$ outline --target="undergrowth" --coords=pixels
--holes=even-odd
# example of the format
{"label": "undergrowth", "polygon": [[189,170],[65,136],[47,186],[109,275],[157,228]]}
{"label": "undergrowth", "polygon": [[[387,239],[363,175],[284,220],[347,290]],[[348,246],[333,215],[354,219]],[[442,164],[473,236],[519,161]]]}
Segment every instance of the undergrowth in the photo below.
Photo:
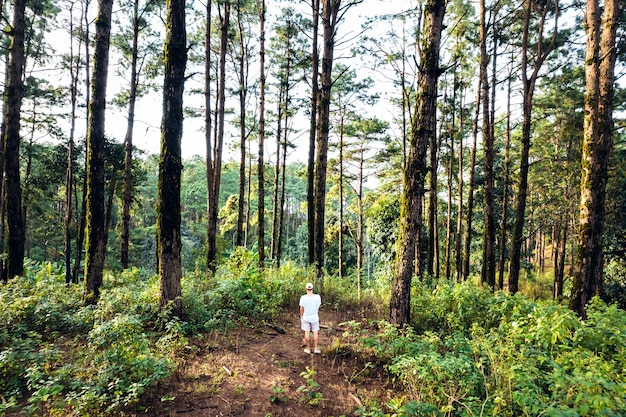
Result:
{"label": "undergrowth", "polygon": [[[357,415],[370,416],[622,416],[626,407],[626,313],[595,298],[588,308],[588,319],[584,321],[562,305],[496,292],[469,282],[459,285],[433,281],[415,283],[412,295],[412,325],[401,329],[382,321],[355,321],[344,324],[348,330],[337,349],[352,351],[367,363],[383,366],[396,388],[387,400],[365,397]],[[172,374],[189,338],[213,332],[223,332],[237,326],[256,326],[270,320],[286,308],[296,308],[304,282],[315,280],[315,271],[289,263],[260,270],[252,252],[238,251],[213,276],[197,273],[186,274],[182,281],[184,318],[171,320],[158,308],[159,278],[136,269],[106,276],[98,306],[83,306],[81,286],[65,285],[63,269],[51,264],[28,265],[26,275],[0,286],[0,415],[15,411],[22,415],[113,415],[138,400],[147,389]],[[325,308],[359,309],[366,314],[370,306],[385,306],[389,289],[381,282],[357,295],[353,285],[330,279],[322,286]],[[321,398],[318,392],[305,385],[314,395],[307,400]],[[283,397],[277,391],[275,401]]]}
{"label": "undergrowth", "polygon": [[414,293],[413,326],[401,329],[384,322],[378,322],[370,329],[363,329],[360,323],[350,323],[351,340],[359,340],[351,346],[359,354],[383,364],[389,375],[404,390],[404,395],[384,404],[375,404],[362,407],[358,412],[363,416],[619,416],[626,415],[626,313],[615,306],[609,306],[596,298],[588,307],[588,319],[584,321],[565,307],[549,301],[532,301],[525,297],[496,293],[471,283],[456,285],[441,283],[434,289],[423,288]]}

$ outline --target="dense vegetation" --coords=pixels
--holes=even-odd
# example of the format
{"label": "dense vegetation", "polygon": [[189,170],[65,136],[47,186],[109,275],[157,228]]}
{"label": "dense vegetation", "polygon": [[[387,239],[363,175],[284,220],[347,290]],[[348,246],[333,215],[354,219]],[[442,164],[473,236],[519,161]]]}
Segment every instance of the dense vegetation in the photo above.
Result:
{"label": "dense vegetation", "polygon": [[[266,11],[265,1],[62,0],[0,0],[3,107],[0,183],[0,412],[33,415],[115,415],[173,373],[193,341],[240,326],[258,326],[295,304],[304,280],[319,283],[326,305],[339,309],[368,301],[391,313],[348,323],[344,341],[331,347],[384,370],[393,387],[393,399],[368,398],[356,413],[363,416],[533,416],[624,415],[626,352],[626,153],[623,114],[626,92],[620,82],[626,48],[623,42],[625,14],[618,0],[587,0],[585,10],[572,1],[348,1],[276,2]],[[353,14],[374,4],[386,10],[362,20],[364,31],[354,37]],[[183,157],[183,144],[196,155]]]}
{"label": "dense vegetation", "polygon": [[[485,415],[514,416],[621,416],[626,408],[626,381],[622,372],[626,364],[626,313],[595,298],[589,309],[589,318],[583,321],[570,310],[551,301],[532,300],[524,296],[492,291],[468,281],[460,285],[424,282],[414,290],[413,325],[402,330],[383,321],[365,319],[344,324],[348,329],[341,343],[328,347],[328,352],[352,352],[370,366],[383,365],[387,376],[397,383],[393,400],[386,403],[370,398],[355,413],[362,416],[474,416]],[[0,288],[0,414],[19,409],[23,415],[109,415],[134,402],[151,386],[171,375],[189,345],[189,338],[201,338],[210,332],[227,330],[236,325],[261,326],[285,308],[294,308],[300,295],[302,282],[316,273],[287,263],[277,269],[259,270],[251,253],[243,252],[231,257],[214,278],[188,273],[183,283],[183,304],[187,313],[183,320],[169,320],[158,308],[158,283],[155,276],[136,269],[106,276],[101,301],[97,306],[83,306],[79,288],[65,284],[62,269],[50,263],[28,265],[25,276],[13,280]],[[358,303],[354,290],[347,285],[329,285],[324,294],[327,308],[344,308]],[[389,286],[383,279],[364,294],[369,302],[382,303],[388,298]]]}

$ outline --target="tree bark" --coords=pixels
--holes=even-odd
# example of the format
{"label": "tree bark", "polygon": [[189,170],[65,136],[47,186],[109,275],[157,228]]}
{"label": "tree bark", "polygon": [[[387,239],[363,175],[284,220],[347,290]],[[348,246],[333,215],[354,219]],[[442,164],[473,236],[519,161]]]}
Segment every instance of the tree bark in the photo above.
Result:
{"label": "tree bark", "polygon": [[206,1],[206,11],[204,39],[205,44],[204,89],[204,104],[205,108],[204,121],[206,157],[205,163],[206,169],[207,202],[206,249],[206,264],[207,270],[211,270],[213,263],[210,259],[215,256],[213,249],[215,245],[213,241],[216,231],[213,227],[211,219],[214,207],[213,186],[214,181],[213,164],[213,145],[211,140],[212,124],[211,101],[211,67],[212,55],[211,53],[212,1]]}
{"label": "tree bark", "polygon": [[487,77],[488,58],[486,45],[487,41],[487,36],[486,13],[484,0],[480,0],[480,47],[481,51],[480,68],[480,75],[482,90],[481,96],[482,102],[482,124],[484,159],[484,206],[485,224],[483,240],[483,251],[481,281],[488,284],[493,290],[495,286],[495,224],[494,201],[494,178],[495,174],[493,165],[495,156],[492,122],[490,115],[490,109],[489,92],[490,86]]}
{"label": "tree bark", "polygon": [[133,13],[133,30],[132,49],[129,99],[128,106],[127,129],[124,141],[125,152],[124,173],[124,180],[122,204],[122,220],[121,243],[121,264],[123,269],[127,269],[129,265],[129,252],[130,230],[131,218],[130,214],[132,203],[132,173],[133,151],[133,134],[135,111],[135,106],[137,95],[138,79],[137,68],[138,54],[139,22],[139,0],[134,0]]}
{"label": "tree bark", "polygon": [[[525,11],[524,26],[522,42],[521,75],[523,87],[523,102],[522,106],[523,112],[519,181],[512,239],[512,244],[509,274],[509,292],[515,294],[519,288],[519,281],[521,254],[521,247],[523,243],[523,234],[525,218],[525,211],[527,202],[530,141],[534,89],[540,68],[549,54],[554,48],[557,32],[556,19],[552,41],[546,46],[543,37],[545,17],[548,13],[551,1],[543,5],[541,22],[539,28],[537,43],[537,49],[533,54],[535,58],[534,67],[530,76],[528,76],[530,44],[529,37],[531,14],[534,4],[528,0],[525,3]],[[554,6],[557,17],[559,10],[557,1]]]}
{"label": "tree bark", "polygon": [[5,128],[3,141],[5,182],[7,201],[6,211],[7,217],[7,277],[23,276],[24,271],[25,226],[22,210],[22,192],[20,178],[20,116],[22,101],[24,93],[23,76],[25,57],[24,43],[25,33],[25,16],[26,0],[15,0],[12,28],[10,33],[12,38],[9,53],[8,71],[4,99],[5,103],[4,124]]}
{"label": "tree bark", "polygon": [[510,123],[511,113],[510,108],[511,86],[511,78],[510,76],[508,81],[507,98],[506,130],[505,139],[505,154],[504,163],[503,186],[502,209],[500,231],[500,242],[499,265],[498,269],[499,273],[498,278],[498,289],[503,291],[504,285],[504,278],[506,259],[506,255],[507,223],[509,202],[508,191],[510,172],[510,148],[511,128]]}
{"label": "tree bark", "polygon": [[185,0],[167,0],[167,26],[165,46],[165,71],[163,101],[163,112],[161,128],[161,153],[159,164],[157,215],[157,234],[159,261],[160,297],[160,308],[177,317],[182,317],[181,282],[182,275],[181,256],[181,236],[180,232],[181,218],[180,193],[182,164],[181,155],[181,144],[183,125],[183,96],[187,55],[185,16]]}
{"label": "tree bark", "polygon": [[231,2],[228,0],[224,2],[224,12],[220,19],[220,49],[218,91],[216,114],[217,121],[216,125],[217,131],[215,138],[213,153],[213,163],[211,171],[211,190],[210,194],[211,198],[208,205],[207,232],[207,263],[209,270],[215,272],[217,265],[217,226],[219,206],[220,181],[221,177],[223,145],[225,125],[225,94],[226,68],[226,55],[228,47],[228,31],[230,24],[230,18]]}
{"label": "tree bark", "polygon": [[73,205],[72,193],[74,189],[74,156],[75,138],[77,99],[78,94],[77,90],[80,61],[74,54],[74,48],[73,13],[73,3],[70,8],[70,25],[69,30],[70,34],[70,53],[68,66],[70,71],[70,129],[68,141],[68,150],[65,182],[66,184],[64,230],[65,234],[64,251],[65,273],[65,281],[67,285],[73,282],[72,268],[71,264],[72,258],[71,232],[72,218],[72,203]]}
{"label": "tree bark", "polygon": [[260,267],[263,267],[265,262],[265,200],[264,154],[265,128],[265,86],[266,82],[265,75],[265,29],[266,7],[265,0],[261,0],[259,13],[260,23],[260,49],[259,53],[260,59],[260,73],[259,77],[260,81],[259,112],[259,132],[258,155],[257,167],[258,171],[258,262]]}
{"label": "tree bark", "polygon": [[96,304],[99,298],[103,275],[105,252],[105,199],[104,195],[105,177],[105,116],[111,22],[113,0],[100,0],[96,28],[94,64],[92,87],[92,98],[89,111],[89,128],[87,138],[87,164],[86,225],[87,229],[86,238],[85,275],[84,300],[85,304]]}
{"label": "tree bark", "polygon": [[247,80],[247,73],[248,63],[246,47],[244,41],[244,31],[242,17],[242,5],[239,1],[237,4],[237,19],[239,35],[239,50],[240,54],[239,61],[239,108],[240,112],[239,116],[240,142],[239,185],[238,213],[237,218],[236,229],[235,246],[241,246],[243,242],[243,229],[245,197],[246,171],[246,116]]}
{"label": "tree bark", "polygon": [[318,39],[320,0],[311,0],[312,8],[312,25],[313,29],[312,40],[312,48],[311,63],[312,67],[311,80],[311,102],[309,136],[308,164],[307,171],[307,205],[308,249],[308,264],[315,264],[315,155],[316,149],[315,149],[319,100],[319,62]]}
{"label": "tree bark", "polygon": [[608,172],[608,165],[613,145],[613,120],[614,72],[616,56],[616,32],[619,13],[619,0],[606,0],[604,4],[604,14],[600,25],[600,9],[596,0],[588,0],[586,9],[587,51],[585,63],[586,83],[584,130],[582,153],[582,165],[581,196],[579,210],[578,239],[578,248],[576,254],[573,284],[569,306],[582,317],[586,318],[586,305],[594,295],[602,295],[603,253],[603,238],[605,195]]}
{"label": "tree bark", "polygon": [[425,7],[425,14],[422,50],[416,100],[418,108],[414,118],[408,158],[403,180],[403,198],[394,274],[391,285],[390,322],[400,327],[410,322],[410,289],[414,270],[415,252],[419,253],[419,237],[422,224],[421,211],[425,177],[427,172],[426,159],[427,145],[430,137],[435,134],[433,128],[436,116],[437,81],[441,71],[439,67],[439,53],[446,2],[442,0],[427,0]]}

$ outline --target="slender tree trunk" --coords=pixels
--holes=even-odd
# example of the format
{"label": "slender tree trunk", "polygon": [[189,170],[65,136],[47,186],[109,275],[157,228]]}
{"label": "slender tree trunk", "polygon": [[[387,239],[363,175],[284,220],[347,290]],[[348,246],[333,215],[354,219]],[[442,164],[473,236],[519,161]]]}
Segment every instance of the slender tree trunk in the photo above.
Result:
{"label": "slender tree trunk", "polygon": [[163,114],[161,128],[161,153],[159,163],[157,214],[157,235],[159,255],[160,308],[165,311],[170,310],[172,315],[182,318],[181,281],[182,276],[181,253],[181,212],[180,197],[182,164],[181,153],[181,143],[183,127],[183,98],[187,52],[185,13],[185,2],[181,0],[167,0],[167,26],[165,46],[165,71],[163,101]]}
{"label": "slender tree trunk", "polygon": [[237,4],[237,18],[239,34],[239,50],[240,54],[239,69],[239,95],[240,119],[239,123],[240,133],[240,153],[239,176],[239,188],[238,213],[236,227],[236,233],[235,246],[241,246],[243,242],[243,222],[244,214],[246,171],[245,173],[246,157],[246,109],[247,87],[247,55],[244,40],[244,31],[241,11],[242,5],[239,1]]}
{"label": "slender tree trunk", "polygon": [[341,113],[339,129],[339,185],[339,214],[338,251],[338,267],[339,282],[343,282],[344,272],[344,257],[343,259],[344,245],[343,221],[344,215],[344,186],[343,188],[344,172],[343,166],[344,160],[344,123],[345,107],[340,110]]}
{"label": "slender tree trunk", "polygon": [[510,124],[511,112],[510,108],[511,102],[511,83],[512,77],[510,76],[508,80],[507,99],[506,132],[505,141],[505,156],[504,163],[503,186],[502,208],[502,212],[500,230],[500,245],[499,262],[498,289],[503,290],[504,286],[504,278],[506,259],[507,221],[508,215],[508,191],[510,172],[510,150],[511,128]]}
{"label": "slender tree trunk", "polygon": [[455,256],[456,262],[455,266],[456,272],[456,282],[461,282],[463,274],[462,251],[463,211],[463,201],[464,175],[463,171],[464,159],[464,153],[463,142],[465,121],[464,100],[465,87],[461,87],[460,108],[459,132],[457,133],[459,138],[458,163],[458,175],[457,182],[458,186],[457,215],[457,220],[455,240]]}
{"label": "slender tree trunk", "polygon": [[219,69],[217,117],[215,143],[213,151],[213,162],[211,192],[211,200],[209,204],[208,215],[207,263],[210,270],[214,272],[217,266],[217,229],[222,163],[223,146],[225,126],[225,92],[226,70],[226,58],[228,46],[231,4],[230,0],[224,1],[224,8],[223,15],[220,19],[220,50]]}
{"label": "slender tree trunk", "polygon": [[477,95],[475,103],[475,110],[473,120],[473,128],[472,135],[473,141],[470,156],[470,170],[468,182],[468,200],[467,204],[465,236],[464,241],[463,264],[463,280],[465,280],[469,277],[470,267],[470,253],[472,237],[472,227],[474,200],[475,172],[477,147],[478,125],[478,120],[480,112],[480,99],[482,90],[481,86],[482,82],[480,80],[477,89]]}
{"label": "slender tree trunk", "polygon": [[[82,20],[84,22],[85,40],[85,100],[87,112],[86,117],[87,122],[86,131],[89,132],[89,121],[90,119],[89,112],[91,97],[90,54],[90,49],[89,12],[90,1],[86,0],[83,11]],[[83,247],[86,224],[87,200],[87,174],[83,180],[81,204],[80,217],[76,247],[76,259],[73,272],[73,280],[76,285],[79,281],[79,276]]]}
{"label": "slender tree trunk", "polygon": [[277,115],[276,146],[276,156],[274,182],[273,197],[272,227],[271,252],[271,258],[276,259],[278,244],[278,213],[280,180],[281,160],[281,148],[282,128],[284,101],[284,86],[282,82],[279,88],[279,93]]}
{"label": "slender tree trunk", "polygon": [[[287,136],[288,128],[287,130],[288,122],[288,112],[285,108],[285,124],[284,135],[282,143],[283,148],[282,152],[281,181],[280,199],[279,208],[278,224],[277,243],[277,248],[276,259],[277,265],[279,268],[282,254],[283,230],[285,203],[286,170]],[[289,103],[288,97],[285,103]]]}
{"label": "slender tree trunk", "polygon": [[211,270],[213,266],[211,259],[215,256],[213,239],[216,232],[213,227],[211,219],[215,203],[213,192],[214,174],[213,169],[213,145],[211,140],[212,124],[211,101],[211,67],[212,55],[211,51],[212,5],[212,1],[206,1],[206,13],[204,35],[205,50],[204,75],[204,103],[205,107],[204,122],[205,137],[206,159],[205,163],[206,169],[207,201],[207,223],[206,230],[207,234],[206,241],[206,264],[207,270]]}
{"label": "slender tree trunk", "polygon": [[4,123],[5,128],[3,140],[5,183],[7,199],[7,246],[8,250],[7,263],[7,278],[23,275],[24,269],[25,227],[22,210],[22,192],[20,178],[20,116],[22,101],[24,93],[23,76],[25,57],[24,43],[25,31],[25,16],[26,0],[15,0],[12,28],[10,34],[12,39],[9,51],[9,57],[7,81],[4,97],[5,106]]}
{"label": "slender tree trunk", "polygon": [[89,129],[87,137],[87,205],[86,217],[87,233],[85,265],[85,279],[84,300],[85,304],[96,304],[99,298],[103,275],[105,252],[105,203],[104,192],[105,180],[104,176],[105,164],[105,116],[111,22],[113,0],[100,0],[98,16],[96,22],[96,30],[92,94],[89,113]]}
{"label": "slender tree trunk", "polygon": [[428,239],[427,272],[432,277],[439,278],[438,245],[438,238],[437,234],[438,230],[437,224],[438,196],[437,192],[438,188],[438,178],[437,176],[438,166],[439,142],[435,128],[431,128],[433,133],[429,138],[430,164],[429,168],[430,174],[429,194],[428,205]]}
{"label": "slender tree trunk", "polygon": [[582,153],[582,165],[581,196],[579,210],[578,237],[578,248],[576,253],[573,286],[569,306],[581,316],[586,317],[586,305],[594,295],[602,295],[603,253],[603,236],[606,182],[608,177],[608,165],[613,145],[613,122],[614,72],[616,56],[616,33],[620,11],[618,0],[606,0],[604,4],[604,13],[600,25],[600,9],[596,0],[588,0],[586,14],[587,42],[587,53],[585,62],[586,86],[584,129]]}
{"label": "slender tree trunk", "polygon": [[445,262],[444,270],[446,279],[450,281],[451,275],[451,260],[453,240],[453,235],[452,231],[453,225],[452,210],[453,190],[454,168],[454,146],[456,125],[456,110],[457,88],[457,74],[455,70],[453,84],[453,95],[451,108],[452,110],[450,132],[450,146],[448,152],[447,177],[447,190],[448,194],[447,199],[446,243]]}
{"label": "slender tree trunk", "polygon": [[265,28],[266,6],[265,0],[261,0],[259,12],[260,24],[260,49],[259,53],[260,59],[260,73],[259,77],[260,81],[259,112],[259,132],[258,155],[258,228],[258,246],[259,266],[263,268],[265,261],[265,215],[264,211],[265,206],[264,161],[265,121],[265,85],[266,81],[265,76]]}
{"label": "slender tree trunk", "polygon": [[494,201],[494,169],[493,165],[495,156],[493,130],[491,126],[489,92],[490,87],[487,77],[488,58],[486,45],[487,43],[487,35],[486,12],[484,0],[480,0],[480,41],[481,47],[480,74],[482,90],[481,99],[482,97],[483,116],[482,123],[484,158],[484,203],[485,225],[483,241],[483,255],[481,281],[488,284],[493,290],[495,287],[495,224]]}
{"label": "slender tree trunk", "polygon": [[[6,135],[6,121],[4,115],[6,111],[6,100],[3,95],[3,113],[2,121],[0,125],[0,141],[2,142],[0,145],[0,212],[0,253],[6,253],[6,203],[6,191],[4,169],[4,139]],[[8,281],[6,259],[0,259],[0,276],[2,281],[6,283]],[[5,71],[4,80],[5,86],[8,86],[9,67],[8,62],[5,61]]]}
{"label": "slender tree trunk", "polygon": [[391,284],[390,317],[391,323],[400,326],[408,324],[410,320],[410,291],[413,274],[416,249],[419,254],[419,238],[422,222],[420,210],[424,191],[424,183],[427,172],[426,159],[427,145],[430,137],[435,134],[434,129],[436,117],[437,81],[440,74],[439,53],[446,2],[441,0],[428,0],[426,4],[421,57],[416,100],[418,108],[414,118],[408,159],[403,181],[403,201],[401,209],[400,228],[397,246],[395,269]]}
{"label": "slender tree trunk", "polygon": [[71,232],[72,218],[72,193],[74,189],[74,145],[76,122],[77,96],[78,76],[80,61],[74,54],[74,47],[73,10],[74,2],[70,7],[70,25],[69,29],[70,37],[70,55],[69,59],[70,81],[70,101],[71,105],[70,116],[70,130],[68,142],[68,150],[66,171],[65,208],[64,228],[65,234],[64,250],[65,274],[65,281],[67,285],[73,282],[72,269],[71,263],[72,257]]}
{"label": "slender tree trunk", "polygon": [[317,121],[319,101],[319,60],[318,41],[319,19],[320,0],[311,0],[312,10],[312,25],[313,29],[312,40],[312,48],[311,63],[312,67],[311,80],[311,102],[309,136],[308,165],[307,172],[307,199],[308,255],[308,263],[313,264],[316,262],[315,255],[315,164]]}
{"label": "slender tree trunk", "polygon": [[[519,181],[512,239],[512,244],[509,274],[509,292],[515,294],[519,288],[519,279],[521,255],[521,248],[523,241],[523,234],[525,218],[525,212],[527,201],[530,141],[534,89],[540,68],[550,52],[554,49],[558,26],[556,19],[552,42],[546,46],[542,35],[545,18],[551,4],[551,0],[544,6],[542,20],[539,29],[537,49],[534,53],[535,57],[533,72],[528,76],[529,62],[529,37],[531,14],[534,4],[529,0],[525,0],[525,9],[524,27],[522,41],[521,75],[523,87],[523,105],[522,130]],[[558,0],[555,5],[555,15],[558,16]]]}
{"label": "slender tree trunk", "polygon": [[321,79],[321,91],[319,104],[320,118],[317,131],[315,168],[315,193],[314,197],[315,213],[315,259],[317,274],[317,280],[322,284],[324,275],[324,242],[327,166],[327,159],[330,125],[330,108],[332,81],[332,72],[337,16],[342,0],[322,0],[322,10],[323,36],[324,42],[323,49]]}
{"label": "slender tree trunk", "polygon": [[557,244],[556,243],[557,248],[555,252],[555,267],[554,290],[553,296],[555,300],[561,301],[563,297],[564,274],[566,254],[567,230],[569,226],[567,219],[567,215],[564,215],[557,224],[556,230]]}
{"label": "slender tree trunk", "polygon": [[123,269],[127,269],[129,265],[129,248],[130,234],[132,195],[132,170],[133,148],[133,134],[135,111],[135,106],[137,94],[137,66],[138,54],[139,22],[139,1],[135,0],[134,3],[132,52],[131,65],[130,91],[129,95],[128,112],[127,129],[124,142],[125,152],[124,175],[124,186],[123,191],[121,245],[121,264]]}

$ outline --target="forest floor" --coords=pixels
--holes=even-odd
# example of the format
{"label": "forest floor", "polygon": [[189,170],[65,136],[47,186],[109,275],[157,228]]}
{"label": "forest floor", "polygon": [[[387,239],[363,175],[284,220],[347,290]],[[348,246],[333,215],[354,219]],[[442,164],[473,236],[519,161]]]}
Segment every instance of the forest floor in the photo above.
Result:
{"label": "forest floor", "polygon": [[[319,339],[321,354],[306,354],[303,350],[303,334],[299,327],[298,312],[282,315],[269,325],[258,328],[239,327],[223,334],[208,336],[200,340],[193,340],[188,353],[180,361],[180,366],[174,375],[145,394],[134,407],[123,411],[126,416],[179,416],[183,417],[212,416],[336,416],[354,416],[356,409],[373,398],[380,403],[388,400],[393,394],[380,366],[375,366],[355,356],[349,348],[345,348],[344,333],[339,324],[348,320],[360,321],[362,318],[350,317],[352,313],[320,312],[322,328]],[[312,369],[317,373],[307,378],[320,385],[313,396],[298,391],[299,387],[308,385],[306,377],[300,374]],[[315,397],[319,397],[316,405],[308,403]]]}

